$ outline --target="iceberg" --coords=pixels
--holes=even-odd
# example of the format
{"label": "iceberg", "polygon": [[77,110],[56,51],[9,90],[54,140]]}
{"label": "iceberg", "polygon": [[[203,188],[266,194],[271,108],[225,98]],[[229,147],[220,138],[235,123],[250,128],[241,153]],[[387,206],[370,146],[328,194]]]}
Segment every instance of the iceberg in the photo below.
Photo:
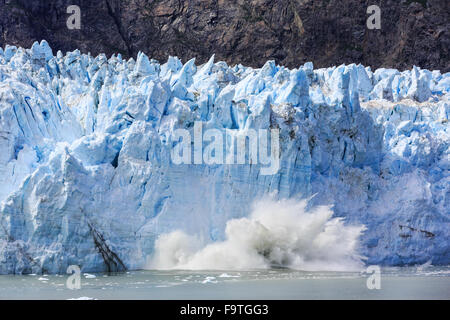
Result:
{"label": "iceberg", "polygon": [[[366,257],[365,263],[385,265],[450,264],[450,74],[415,67],[411,70],[377,69],[353,64],[317,69],[310,62],[291,70],[270,61],[258,69],[215,61],[213,55],[207,63],[197,66],[194,59],[183,64],[176,56],[161,64],[140,52],[136,59],[123,59],[120,54],[108,58],[102,54],[96,57],[77,51],[55,54],[44,39],[29,49],[6,46],[0,53],[0,274],[65,273],[68,265],[79,265],[83,273],[141,269],[146,267],[163,235],[180,230],[205,244],[225,241],[227,221],[249,217],[254,203],[269,196],[276,201],[308,201],[309,207],[332,206],[333,217],[349,227],[364,225],[365,231],[360,235],[358,254]],[[260,165],[176,164],[171,160],[172,134],[178,129],[193,130],[194,122],[201,122],[205,128],[240,131],[278,128],[280,152],[279,170],[271,175],[260,175]]]}

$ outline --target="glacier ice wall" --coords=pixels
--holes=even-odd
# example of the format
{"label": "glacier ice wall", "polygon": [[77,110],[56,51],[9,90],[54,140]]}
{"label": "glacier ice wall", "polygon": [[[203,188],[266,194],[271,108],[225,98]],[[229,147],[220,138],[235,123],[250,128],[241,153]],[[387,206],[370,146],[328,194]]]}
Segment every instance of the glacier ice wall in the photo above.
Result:
{"label": "glacier ice wall", "polygon": [[[367,228],[361,240],[361,252],[370,264],[398,265],[420,263],[431,260],[433,264],[450,264],[449,200],[450,170],[449,150],[450,75],[418,68],[402,72],[392,69],[379,69],[373,72],[370,68],[355,64],[315,70],[310,62],[292,71],[269,61],[259,70],[239,65],[230,68],[225,62],[214,62],[214,56],[203,66],[196,66],[194,59],[184,63],[172,56],[163,65],[140,53],[136,59],[125,60],[119,55],[108,58],[104,55],[93,57],[76,51],[54,56],[46,41],[26,49],[8,46],[0,51],[0,273],[55,272],[65,273],[68,264],[80,265],[84,271],[110,271],[142,268],[153,251],[158,235],[179,229],[197,235],[207,243],[224,239],[224,228],[228,220],[248,216],[253,201],[271,195],[278,199],[312,197],[310,205],[334,205],[334,217],[344,217],[347,224],[364,224]],[[203,121],[205,128],[244,130],[251,128],[280,128],[281,166],[276,175],[262,176],[257,165],[175,165],[170,160],[171,134],[177,128],[192,129],[193,121]]]}

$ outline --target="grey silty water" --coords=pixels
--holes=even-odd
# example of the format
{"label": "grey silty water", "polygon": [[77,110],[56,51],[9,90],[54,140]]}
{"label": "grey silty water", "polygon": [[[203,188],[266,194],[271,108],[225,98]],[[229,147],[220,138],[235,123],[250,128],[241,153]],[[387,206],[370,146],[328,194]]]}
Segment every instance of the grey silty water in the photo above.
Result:
{"label": "grey silty water", "polygon": [[450,299],[450,267],[430,267],[425,270],[414,268],[393,268],[381,269],[381,289],[369,289],[367,285],[368,274],[355,272],[311,272],[287,270],[283,269],[277,270],[225,271],[134,271],[116,274],[81,274],[81,288],[73,290],[67,287],[68,275],[0,275],[0,299],[387,299]]}

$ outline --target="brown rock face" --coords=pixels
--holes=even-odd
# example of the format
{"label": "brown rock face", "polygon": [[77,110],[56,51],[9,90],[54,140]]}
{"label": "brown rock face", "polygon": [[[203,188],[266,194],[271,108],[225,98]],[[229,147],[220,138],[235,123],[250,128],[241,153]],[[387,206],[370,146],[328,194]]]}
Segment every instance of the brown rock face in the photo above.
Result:
{"label": "brown rock face", "polygon": [[[239,63],[255,67],[263,65],[266,60],[273,59],[279,64],[294,67],[311,60],[317,68],[347,63],[360,63],[374,67],[410,68],[414,65],[429,69],[439,69],[445,72],[450,71],[450,6],[448,0],[373,0],[368,1],[344,0],[130,0],[0,0],[0,45],[11,44],[29,48],[34,41],[46,39],[54,50],[70,51],[77,48],[84,52],[113,54],[119,52],[126,57],[135,56],[139,50],[163,62],[170,55],[176,55],[184,61],[193,57],[197,57],[197,63],[204,63],[214,52],[217,60],[226,60],[230,65]],[[81,8],[81,30],[70,30],[66,27],[67,7],[74,4]],[[367,7],[374,4],[381,8],[381,30],[370,30],[366,27]]]}

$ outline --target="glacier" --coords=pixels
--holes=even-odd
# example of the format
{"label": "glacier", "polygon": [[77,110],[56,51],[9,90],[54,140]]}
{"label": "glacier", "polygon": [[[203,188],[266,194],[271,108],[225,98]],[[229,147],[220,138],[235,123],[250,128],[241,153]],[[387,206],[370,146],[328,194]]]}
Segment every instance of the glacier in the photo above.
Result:
{"label": "glacier", "polygon": [[[332,206],[333,217],[343,219],[347,225],[364,225],[366,229],[361,236],[359,251],[367,264],[394,265],[422,264],[428,261],[438,265],[450,264],[450,140],[449,125],[450,103],[450,74],[416,68],[404,71],[382,68],[376,70],[356,64],[317,69],[310,62],[291,70],[269,61],[259,69],[213,61],[214,56],[205,64],[197,66],[194,59],[183,64],[176,56],[161,64],[140,52],[136,59],[123,59],[119,53],[108,58],[102,54],[95,57],[77,51],[55,54],[44,39],[27,49],[7,45],[0,53],[0,273],[65,273],[68,265],[80,265],[83,272],[136,270],[146,266],[160,236],[178,230],[195,235],[206,244],[224,240],[227,221],[248,216],[255,201],[269,197],[276,199],[309,199],[308,206]],[[275,175],[260,175],[258,165],[175,165],[170,159],[171,135],[177,128],[192,129],[194,121],[202,121],[205,128],[240,130],[278,128],[280,132],[280,169]]]}

